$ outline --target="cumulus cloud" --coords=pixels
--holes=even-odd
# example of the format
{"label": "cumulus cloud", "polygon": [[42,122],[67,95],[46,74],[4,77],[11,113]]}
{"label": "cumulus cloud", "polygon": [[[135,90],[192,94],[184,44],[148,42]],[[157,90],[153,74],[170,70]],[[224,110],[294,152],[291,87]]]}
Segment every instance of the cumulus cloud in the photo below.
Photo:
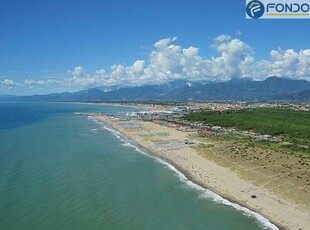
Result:
{"label": "cumulus cloud", "polygon": [[85,74],[83,68],[81,66],[77,66],[77,68],[76,66],[72,72],[72,75],[77,77],[81,77],[85,76]]}
{"label": "cumulus cloud", "polygon": [[27,79],[24,81],[25,86],[26,85],[41,85],[45,84],[45,81],[41,80]]}
{"label": "cumulus cloud", "polygon": [[118,64],[112,66],[109,73],[103,69],[96,71],[94,75],[89,75],[85,73],[82,67],[78,66],[71,72],[72,76],[70,79],[71,84],[78,86],[85,87],[100,85],[110,86],[111,85],[120,85],[133,86],[147,84],[156,84],[178,79],[185,79],[190,81],[207,80],[228,80],[232,78],[237,78],[250,77],[258,80],[262,80],[270,76],[288,77],[298,79],[305,79],[309,80],[310,66],[310,49],[302,50],[297,52],[292,49],[284,50],[274,50],[270,51],[270,60],[255,60],[255,54],[254,49],[243,41],[226,34],[222,34],[213,39],[213,43],[209,46],[218,52],[217,56],[209,58],[203,58],[199,53],[199,48],[192,46],[185,48],[175,44],[177,37],[168,38],[162,39],[154,43],[154,48],[149,54],[148,60],[137,60],[130,66],[126,66]]}
{"label": "cumulus cloud", "polygon": [[148,61],[138,60],[133,65],[128,67],[121,65],[112,65],[110,75],[104,71],[104,75],[102,79],[102,83],[108,85],[118,84],[131,85],[137,85],[161,83],[177,79],[186,79],[191,81],[206,80],[228,80],[232,78],[237,78],[250,77],[258,80],[262,80],[270,76],[289,77],[297,79],[305,79],[309,80],[310,67],[309,49],[298,52],[291,49],[283,51],[281,50],[272,50],[270,53],[270,59],[266,60],[256,60],[254,49],[243,41],[237,38],[233,38],[229,35],[223,34],[215,38],[210,46],[218,52],[217,56],[209,58],[204,58],[199,55],[199,48],[191,46],[187,48],[174,44],[177,40],[177,37],[161,39],[154,44],[154,49],[150,52]]}
{"label": "cumulus cloud", "polygon": [[10,79],[5,79],[1,81],[0,82],[0,94],[6,93],[10,93],[10,94],[16,90],[20,84]]}
{"label": "cumulus cloud", "polygon": [[304,79],[310,81],[310,49],[302,50],[297,52],[292,49],[284,50],[279,49],[277,50],[270,50],[270,60],[262,60],[256,61],[253,56],[248,57],[248,58],[241,66],[241,70],[242,72],[241,77],[246,76],[251,77],[258,80],[262,80],[269,76],[273,76],[284,77],[294,79]]}
{"label": "cumulus cloud", "polygon": [[83,68],[80,66],[76,66],[73,71],[69,71],[70,74],[71,72],[72,77],[67,80],[64,81],[63,84],[68,84],[75,87],[88,87],[95,86],[101,83],[100,80],[97,75],[92,76],[85,73]]}
{"label": "cumulus cloud", "polygon": [[216,49],[220,55],[219,57],[211,59],[211,70],[213,75],[217,78],[226,80],[232,78],[237,78],[242,77],[242,66],[251,59],[251,55],[253,55],[253,51],[251,47],[239,39],[233,39],[227,35],[221,35],[215,38],[214,42],[211,47]]}
{"label": "cumulus cloud", "polygon": [[12,87],[18,85],[17,83],[10,79],[6,79],[0,82],[2,86]]}
{"label": "cumulus cloud", "polygon": [[[271,50],[269,54],[269,58],[262,60],[256,60],[254,49],[243,41],[226,34],[215,37],[210,47],[217,51],[217,55],[210,58],[204,58],[199,53],[200,49],[196,47],[190,46],[185,48],[176,44],[177,37],[168,38],[162,39],[154,43],[153,48],[150,52],[147,60],[135,60],[132,65],[128,66],[118,64],[112,65],[109,72],[103,69],[96,70],[94,74],[85,73],[84,69],[80,66],[76,66],[73,70],[69,71],[69,75],[61,80],[42,80],[28,79],[24,81],[24,85],[38,86],[55,84],[76,89],[80,89],[98,86],[108,86],[117,85],[134,86],[148,84],[156,84],[178,79],[185,79],[191,81],[206,80],[228,80],[232,78],[237,78],[250,77],[258,80],[262,80],[270,76],[288,77],[294,79],[303,79],[310,80],[310,49],[295,51],[294,49],[280,50]],[[16,83],[11,80],[7,79],[1,82],[1,85],[14,86]],[[237,31],[237,34],[242,34]]]}
{"label": "cumulus cloud", "polygon": [[272,60],[269,64],[269,67],[272,72],[273,75],[280,76],[284,76],[292,78],[301,78],[310,79],[310,49],[304,50],[299,51],[301,52],[297,52],[292,49],[289,49],[284,51],[280,49],[278,50],[272,50],[270,53]]}

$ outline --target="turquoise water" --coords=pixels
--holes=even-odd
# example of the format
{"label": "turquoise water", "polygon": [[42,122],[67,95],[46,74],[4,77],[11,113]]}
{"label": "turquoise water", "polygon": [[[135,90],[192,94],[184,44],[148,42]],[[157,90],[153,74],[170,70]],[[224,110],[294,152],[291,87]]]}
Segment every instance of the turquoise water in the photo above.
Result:
{"label": "turquoise water", "polygon": [[190,182],[170,165],[147,155],[147,151],[141,151],[120,135],[112,132],[103,125],[85,117],[74,114],[74,112],[116,112],[133,111],[133,108],[93,105],[71,104],[39,104],[0,104],[0,229],[102,229],[239,229],[268,229],[269,222],[247,211],[241,211],[239,206],[233,207],[230,203]]}

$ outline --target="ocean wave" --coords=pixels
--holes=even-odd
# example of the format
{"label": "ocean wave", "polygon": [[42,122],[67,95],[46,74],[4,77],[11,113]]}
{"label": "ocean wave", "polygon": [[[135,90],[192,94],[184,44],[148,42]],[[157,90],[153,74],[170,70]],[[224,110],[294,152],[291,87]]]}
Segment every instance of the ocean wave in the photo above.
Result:
{"label": "ocean wave", "polygon": [[98,134],[98,129],[91,129],[90,132],[94,134]]}
{"label": "ocean wave", "polygon": [[122,146],[133,148],[138,152],[148,157],[153,159],[175,173],[178,177],[180,181],[184,183],[191,188],[201,192],[200,198],[210,199],[214,202],[232,207],[237,210],[242,212],[245,215],[249,217],[254,218],[258,221],[263,228],[266,229],[278,230],[279,229],[266,218],[259,214],[251,210],[236,203],[234,203],[222,197],[214,192],[199,185],[191,181],[180,171],[175,167],[169,163],[162,159],[149,154],[145,151],[142,150],[137,146],[129,140],[124,135],[117,131],[109,127],[104,123],[92,118],[95,122],[101,125],[106,130],[112,133],[112,134],[123,142]]}

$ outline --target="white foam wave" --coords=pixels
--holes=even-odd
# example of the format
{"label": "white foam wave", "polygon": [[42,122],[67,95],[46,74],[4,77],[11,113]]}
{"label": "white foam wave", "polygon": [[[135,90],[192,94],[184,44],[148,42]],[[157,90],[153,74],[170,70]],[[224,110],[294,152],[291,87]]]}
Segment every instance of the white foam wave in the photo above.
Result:
{"label": "white foam wave", "polygon": [[98,134],[98,129],[91,129],[90,132],[96,134]]}
{"label": "white foam wave", "polygon": [[94,121],[95,123],[99,123],[96,119],[91,116],[87,116],[88,119]]}
{"label": "white foam wave", "polygon": [[159,159],[151,155],[150,155],[142,150],[140,148],[133,144],[128,140],[126,141],[125,139],[121,139],[124,143],[123,142],[122,146],[129,147],[134,149],[138,152],[146,156],[155,160],[159,160]]}
{"label": "white foam wave", "polygon": [[124,141],[121,136],[121,132],[120,134],[119,132],[112,129],[104,125],[103,128],[111,132],[114,136],[123,141]]}
{"label": "white foam wave", "polygon": [[92,118],[96,123],[103,125],[103,128],[110,132],[119,139],[123,142],[122,146],[133,148],[138,152],[144,155],[153,159],[162,164],[167,168],[175,173],[178,177],[180,181],[184,183],[188,186],[202,193],[200,196],[202,198],[212,199],[214,202],[230,206],[237,210],[242,212],[246,216],[254,218],[261,224],[264,229],[268,229],[277,230],[278,228],[273,224],[269,220],[258,213],[255,212],[238,204],[229,201],[223,198],[219,195],[215,193],[208,189],[206,189],[199,185],[189,180],[183,173],[178,170],[172,165],[164,160],[149,154],[142,150],[134,144],[129,141],[126,137],[119,132],[109,127],[104,123],[100,122],[96,119]]}

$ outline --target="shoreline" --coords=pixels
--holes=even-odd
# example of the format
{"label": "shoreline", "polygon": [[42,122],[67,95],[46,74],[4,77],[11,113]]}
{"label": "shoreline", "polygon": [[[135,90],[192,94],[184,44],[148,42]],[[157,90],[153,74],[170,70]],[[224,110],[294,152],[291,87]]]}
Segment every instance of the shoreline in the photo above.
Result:
{"label": "shoreline", "polygon": [[[103,115],[87,114],[96,120],[109,125],[114,130],[125,136],[128,140],[133,141],[135,146],[143,150],[147,150],[153,157],[158,158],[171,165],[185,176],[191,182],[218,195],[224,199],[232,203],[246,208],[255,213],[259,214],[273,224],[279,229],[305,229],[310,223],[308,212],[295,205],[283,200],[271,193],[262,189],[258,188],[241,178],[232,171],[202,157],[192,148],[188,147],[178,150],[164,150],[143,140],[136,135],[131,133],[119,125],[120,120],[111,119]],[[181,131],[175,130],[171,128],[164,127],[156,127],[160,129],[167,129],[171,132],[176,132],[180,135]],[[148,128],[153,128],[158,125],[149,121]],[[253,193],[258,194],[259,199],[255,199],[250,197]],[[136,123],[142,123],[145,125],[147,123],[134,121]],[[181,158],[188,154],[185,160]],[[202,176],[208,178],[207,182]],[[244,193],[247,194],[247,198],[244,197]],[[264,197],[263,201],[261,197]],[[281,214],[287,214],[282,216]]]}

